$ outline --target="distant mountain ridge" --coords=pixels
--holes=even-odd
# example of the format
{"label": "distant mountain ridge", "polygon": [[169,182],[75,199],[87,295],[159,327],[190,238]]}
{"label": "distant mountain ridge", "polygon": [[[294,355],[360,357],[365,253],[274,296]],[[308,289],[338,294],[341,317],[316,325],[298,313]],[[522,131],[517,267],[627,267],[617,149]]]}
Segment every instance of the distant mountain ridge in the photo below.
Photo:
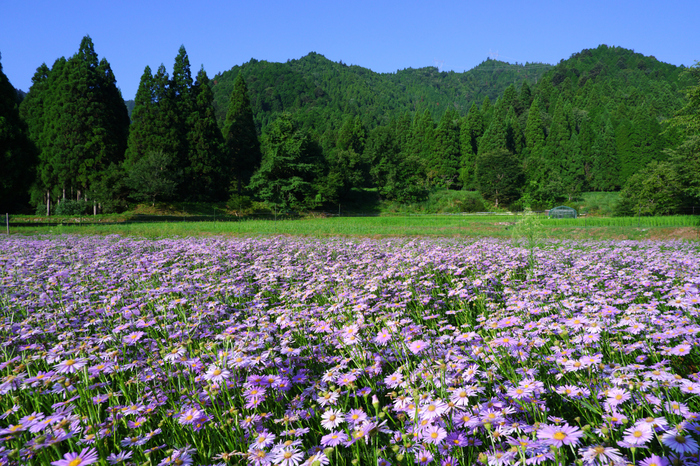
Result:
{"label": "distant mountain ridge", "polygon": [[[668,117],[682,103],[684,83],[682,73],[685,67],[660,62],[654,56],[646,56],[621,47],[601,45],[594,49],[585,49],[554,65],[542,63],[513,64],[488,58],[475,67],[465,72],[441,71],[436,67],[408,68],[391,73],[378,73],[364,67],[332,61],[315,52],[281,63],[254,59],[215,75],[212,80],[217,120],[222,126],[234,79],[240,71],[246,81],[257,128],[259,132],[282,112],[289,112],[306,128],[320,135],[329,128],[337,129],[348,116],[359,115],[367,129],[385,124],[407,112],[412,114],[428,110],[436,122],[448,106],[452,106],[464,117],[473,103],[481,104],[487,96],[493,104],[511,83],[518,88],[525,80],[535,93],[543,79],[556,90],[571,94],[572,98],[587,96],[594,84],[603,101],[625,101],[644,100],[662,119]],[[125,101],[130,112],[134,101]]]}
{"label": "distant mountain ridge", "polygon": [[313,52],[301,58],[281,63],[253,60],[216,75],[212,79],[218,120],[222,122],[235,75],[242,72],[248,86],[251,102],[258,127],[263,127],[273,120],[276,113],[283,111],[294,113],[305,125],[321,133],[329,124],[349,115],[359,115],[369,129],[407,112],[430,110],[436,120],[450,104],[461,114],[466,114],[473,102],[481,103],[486,96],[493,101],[511,84],[520,85],[525,79],[533,84],[553,65],[540,63],[514,64],[488,59],[473,69],[462,73],[441,71],[435,67],[409,68],[392,73],[378,73],[363,67],[334,62],[317,53]]}

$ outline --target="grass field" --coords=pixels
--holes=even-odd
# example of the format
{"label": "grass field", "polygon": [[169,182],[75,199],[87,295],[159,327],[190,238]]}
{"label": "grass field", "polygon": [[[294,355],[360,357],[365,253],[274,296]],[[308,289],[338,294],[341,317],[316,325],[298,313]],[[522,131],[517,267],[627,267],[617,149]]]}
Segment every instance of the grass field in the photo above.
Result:
{"label": "grass field", "polygon": [[[522,215],[424,215],[416,216],[348,217],[312,218],[285,220],[249,220],[218,222],[184,222],[180,221],[139,223],[83,224],[47,226],[15,227],[10,231],[14,234],[89,234],[153,237],[176,237],[218,235],[247,236],[252,235],[293,235],[319,237],[343,236],[352,237],[394,237],[398,236],[493,237],[507,238],[518,234],[518,224],[524,219]],[[538,226],[534,234],[543,238],[566,239],[673,239],[700,240],[700,217],[681,216],[629,218],[585,217],[574,219],[549,219],[543,216],[537,216]]]}

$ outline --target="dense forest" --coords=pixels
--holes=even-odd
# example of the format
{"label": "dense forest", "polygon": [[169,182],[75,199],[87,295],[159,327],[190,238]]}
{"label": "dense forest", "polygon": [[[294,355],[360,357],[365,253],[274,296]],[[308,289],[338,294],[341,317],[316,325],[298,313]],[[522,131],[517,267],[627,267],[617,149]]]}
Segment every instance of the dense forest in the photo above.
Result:
{"label": "dense forest", "polygon": [[162,63],[155,71],[145,67],[134,101],[124,102],[107,59],[99,59],[91,39],[84,37],[76,54],[38,67],[27,94],[13,88],[0,68],[0,208],[10,212],[33,211],[44,214],[113,212],[126,209],[130,202],[184,201],[225,202],[234,210],[256,201],[278,209],[304,210],[333,207],[361,191],[382,199],[405,203],[421,201],[433,190],[476,190],[495,208],[544,208],[576,199],[583,191],[621,191],[618,214],[647,215],[677,213],[700,200],[700,90],[700,67],[677,67],[620,47],[601,46],[576,53],[554,66],[539,63],[511,64],[489,59],[465,73],[442,72],[433,67],[378,74],[363,67],[335,63],[316,53],[283,64],[252,60],[209,78],[203,68],[193,76],[185,47],[179,49],[170,73]]}

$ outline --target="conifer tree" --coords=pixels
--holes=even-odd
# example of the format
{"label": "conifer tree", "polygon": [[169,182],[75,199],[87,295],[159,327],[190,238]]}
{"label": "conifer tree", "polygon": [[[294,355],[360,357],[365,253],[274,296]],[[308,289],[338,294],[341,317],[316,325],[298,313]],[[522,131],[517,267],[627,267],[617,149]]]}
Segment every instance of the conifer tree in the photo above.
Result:
{"label": "conifer tree", "polygon": [[591,186],[594,190],[601,191],[613,191],[619,189],[620,170],[615,139],[615,133],[612,125],[608,119],[605,123],[595,140],[592,149],[592,167]]}
{"label": "conifer tree", "polygon": [[545,136],[542,122],[540,106],[539,105],[539,98],[535,98],[529,110],[526,128],[524,134],[525,142],[531,156],[541,156],[541,151],[545,144]]}
{"label": "conifer tree", "polygon": [[532,91],[527,81],[525,79],[521,86],[519,97],[520,102],[522,106],[522,111],[528,108],[532,105],[533,98]]}
{"label": "conifer tree", "polygon": [[366,139],[366,132],[360,116],[356,115],[355,117],[346,117],[337,135],[335,146],[329,153],[329,161],[330,169],[334,172],[337,180],[336,187],[340,196],[346,194],[354,187],[368,187],[369,179],[369,165],[364,156],[364,150]]}
{"label": "conifer tree", "polygon": [[478,145],[478,141],[483,131],[483,121],[479,110],[474,102],[471,107],[467,116],[461,119],[460,126],[460,147],[459,180],[461,181],[463,189],[472,190],[476,189],[474,177],[475,173],[475,163]]}
{"label": "conifer tree", "polygon": [[507,148],[507,123],[506,119],[508,108],[504,104],[505,101],[499,99],[496,103],[492,118],[486,130],[480,140],[478,151],[479,154]]}
{"label": "conifer tree", "polygon": [[7,78],[2,69],[2,65],[0,62],[0,174],[0,211],[7,212],[20,212],[28,203],[29,189],[32,181],[36,155],[35,150],[29,139],[27,125],[20,119],[18,94]]}
{"label": "conifer tree", "polygon": [[525,180],[523,171],[520,163],[508,150],[500,148],[489,152],[480,153],[477,157],[476,162],[476,175],[477,185],[479,190],[485,199],[494,202],[496,208],[502,204],[506,204],[517,199],[521,192]]}
{"label": "conifer tree", "polygon": [[223,131],[223,135],[225,142],[224,156],[226,161],[228,179],[235,184],[234,187],[240,195],[256,169],[261,163],[262,155],[251,108],[246,84],[240,71],[234,82],[233,91],[230,96]]}
{"label": "conifer tree", "polygon": [[[195,106],[192,88],[193,84],[189,59],[185,47],[181,44],[174,62],[172,76],[167,86],[168,101],[160,105],[161,111],[166,112],[170,115],[169,119],[179,137],[177,151],[175,155],[176,162],[183,172],[187,172],[189,162],[191,158],[188,144],[189,118],[193,111]],[[187,197],[188,192],[181,192],[182,197]],[[185,191],[190,190],[188,185]]]}
{"label": "conifer tree", "polygon": [[131,123],[124,165],[128,169],[149,152],[159,150],[155,143],[154,132],[155,119],[157,118],[157,103],[154,88],[153,77],[150,66],[146,66],[140,80],[139,86],[136,93],[134,107],[131,116]]}
{"label": "conifer tree", "polygon": [[525,141],[524,134],[520,125],[519,120],[513,107],[510,108],[506,117],[506,148],[518,158],[521,158],[522,152],[525,145]]}
{"label": "conifer tree", "polygon": [[59,192],[62,199],[67,191],[77,199],[83,198],[111,163],[122,161],[124,154],[129,121],[127,111],[108,62],[104,60],[98,61],[92,40],[87,36],[82,39],[79,50],[74,56],[67,60],[63,58],[57,60],[48,75],[44,78],[45,68],[38,70],[35,81],[36,89],[30,89],[30,94],[34,94],[28,102],[25,112],[31,119],[30,125],[32,133],[37,134],[37,145],[40,149],[39,166],[39,184],[56,196]]}
{"label": "conifer tree", "polygon": [[457,112],[454,108],[448,108],[441,118],[435,131],[434,148],[431,154],[431,159],[429,162],[429,170],[433,172],[437,181],[437,185],[444,187],[461,186],[459,182],[460,150],[460,137],[459,116]]}
{"label": "conifer tree", "polygon": [[427,167],[427,163],[430,158],[430,153],[432,149],[434,140],[435,125],[429,110],[426,109],[424,112],[415,114],[411,128],[410,138],[403,150],[404,158],[415,162],[414,174],[423,180],[426,184],[430,185],[431,181],[435,176],[435,173],[428,173]]}
{"label": "conifer tree", "polygon": [[264,156],[260,167],[251,179],[250,188],[263,200],[278,209],[289,209],[300,210],[314,207],[317,203],[316,197],[318,193],[316,183],[321,174],[322,166],[322,155],[319,148],[312,140],[307,133],[294,122],[290,114],[284,113],[271,124],[264,136]]}
{"label": "conifer tree", "polygon": [[189,199],[201,201],[226,201],[227,187],[224,177],[225,169],[222,150],[223,146],[223,137],[217,124],[213,104],[213,94],[209,85],[209,78],[202,68],[198,73],[196,81],[191,91],[193,99],[191,112],[187,121],[187,130],[188,162],[184,175]]}

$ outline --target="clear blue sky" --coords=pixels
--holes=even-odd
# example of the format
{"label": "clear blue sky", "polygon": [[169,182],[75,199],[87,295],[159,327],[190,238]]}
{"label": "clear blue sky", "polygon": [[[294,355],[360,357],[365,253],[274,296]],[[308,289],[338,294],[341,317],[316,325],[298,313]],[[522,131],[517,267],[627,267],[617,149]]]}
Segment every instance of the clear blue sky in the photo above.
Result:
{"label": "clear blue sky", "polygon": [[100,58],[106,58],[112,66],[124,98],[133,99],[146,64],[155,70],[162,62],[170,73],[180,45],[186,46],[194,76],[202,64],[210,77],[253,58],[278,62],[299,58],[312,51],[322,54],[331,60],[362,66],[378,72],[394,72],[399,69],[439,66],[444,70],[467,71],[491,56],[513,63],[540,62],[554,64],[585,48],[594,48],[601,44],[621,46],[671,64],[691,66],[700,58],[700,0],[648,1],[585,0],[476,1],[393,1],[266,0],[191,1],[173,0],[89,0],[3,0],[0,9],[0,49],[3,70],[15,87],[27,91],[36,68],[45,61],[50,67],[59,56],[69,57],[77,52],[82,36],[90,35]]}

